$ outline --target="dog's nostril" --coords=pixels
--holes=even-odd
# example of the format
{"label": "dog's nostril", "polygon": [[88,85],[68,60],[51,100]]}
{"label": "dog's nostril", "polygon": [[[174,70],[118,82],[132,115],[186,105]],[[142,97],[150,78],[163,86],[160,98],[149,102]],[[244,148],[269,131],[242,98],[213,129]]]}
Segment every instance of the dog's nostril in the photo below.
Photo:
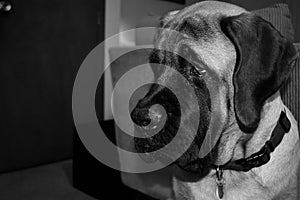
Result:
{"label": "dog's nostril", "polygon": [[151,122],[151,120],[148,116],[144,118],[140,121],[140,125],[144,127],[148,126]]}
{"label": "dog's nostril", "polygon": [[151,122],[151,120],[149,116],[149,109],[145,108],[139,109],[141,108],[135,108],[131,113],[131,117],[134,123],[139,126],[146,126],[150,124]]}

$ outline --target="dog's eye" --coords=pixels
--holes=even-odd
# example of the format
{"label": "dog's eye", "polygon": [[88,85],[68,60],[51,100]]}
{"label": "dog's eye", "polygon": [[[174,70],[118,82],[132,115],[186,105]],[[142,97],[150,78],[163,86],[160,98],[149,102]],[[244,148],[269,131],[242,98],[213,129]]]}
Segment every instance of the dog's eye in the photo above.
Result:
{"label": "dog's eye", "polygon": [[191,67],[190,71],[190,75],[194,76],[198,76],[201,74],[197,71],[199,70],[197,70],[193,67]]}
{"label": "dog's eye", "polygon": [[206,70],[202,70],[200,71],[194,67],[192,66],[191,65],[190,72],[190,76],[194,76],[201,77],[206,73]]}

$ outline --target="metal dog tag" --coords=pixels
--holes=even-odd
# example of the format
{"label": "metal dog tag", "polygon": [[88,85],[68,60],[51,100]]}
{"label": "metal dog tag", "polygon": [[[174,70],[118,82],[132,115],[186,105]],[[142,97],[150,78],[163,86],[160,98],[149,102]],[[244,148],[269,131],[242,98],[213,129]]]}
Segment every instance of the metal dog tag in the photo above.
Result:
{"label": "metal dog tag", "polygon": [[223,171],[219,169],[219,166],[216,171],[216,185],[217,183],[216,192],[216,196],[220,199],[222,199],[224,195],[224,191],[225,179],[223,177]]}
{"label": "metal dog tag", "polygon": [[224,195],[224,183],[225,183],[224,179],[220,179],[222,180],[216,180],[217,186],[216,190],[216,194],[219,199],[222,199]]}

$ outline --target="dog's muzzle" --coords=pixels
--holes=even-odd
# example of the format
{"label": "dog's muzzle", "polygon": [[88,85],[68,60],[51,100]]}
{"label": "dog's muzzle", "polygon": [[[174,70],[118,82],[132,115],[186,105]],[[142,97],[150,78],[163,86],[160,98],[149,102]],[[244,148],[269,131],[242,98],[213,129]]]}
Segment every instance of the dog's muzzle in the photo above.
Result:
{"label": "dog's muzzle", "polygon": [[[192,73],[188,70],[194,68],[187,62],[182,62],[182,59],[174,57],[172,59],[172,68],[177,70],[185,79],[185,83],[179,81],[173,77],[171,77],[168,83],[172,85],[172,89],[180,90],[180,94],[182,94],[184,101],[179,103],[177,96],[167,87],[157,84],[153,84],[146,96],[139,101],[131,113],[131,117],[136,126],[135,127],[135,136],[141,136],[134,139],[135,150],[139,153],[149,153],[160,149],[169,144],[176,135],[180,126],[184,126],[179,130],[184,130],[183,136],[177,144],[177,148],[187,147],[185,152],[182,152],[182,156],[175,161],[179,166],[184,168],[185,166],[199,158],[199,152],[207,132],[210,123],[211,107],[211,103],[210,94],[205,82],[197,73]],[[209,154],[198,167],[201,168],[207,168],[207,166],[213,163],[212,154]],[[196,99],[191,100],[191,91],[192,89]],[[168,153],[164,152],[164,156],[168,157]],[[197,105],[199,109],[194,109]],[[196,127],[193,131],[191,127]],[[191,90],[185,89],[185,88],[191,88]],[[172,159],[172,155],[168,158]],[[188,87],[184,84],[190,85]],[[165,58],[164,60],[169,60]]]}

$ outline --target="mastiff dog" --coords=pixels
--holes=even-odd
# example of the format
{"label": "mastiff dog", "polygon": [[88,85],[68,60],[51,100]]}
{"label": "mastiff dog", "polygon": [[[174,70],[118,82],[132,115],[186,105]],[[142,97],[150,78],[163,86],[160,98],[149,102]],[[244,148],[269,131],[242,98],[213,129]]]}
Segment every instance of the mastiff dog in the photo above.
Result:
{"label": "mastiff dog", "polygon": [[[183,126],[184,136],[177,142],[178,148],[187,147],[183,154],[169,166],[175,166],[173,182],[173,198],[179,200],[183,199],[198,200],[216,200],[220,199],[229,200],[262,200],[297,199],[297,172],[299,161],[299,139],[297,123],[289,110],[282,102],[279,90],[286,81],[297,58],[297,54],[293,44],[280,34],[273,25],[260,17],[237,6],[231,4],[215,1],[205,1],[194,4],[179,11],[172,11],[162,18],[155,40],[155,47],[149,58],[151,63],[168,66],[168,68],[153,67],[156,83],[151,86],[148,92],[137,104],[131,113],[131,118],[139,127],[136,131],[142,132],[147,135],[147,131],[160,127],[160,131],[156,135],[146,138],[135,138],[134,143],[136,151],[142,153],[148,153],[161,148],[169,143],[175,136],[179,126]],[[210,143],[214,145],[207,154],[201,156],[200,149],[204,144],[204,138],[215,134],[219,137],[211,137]],[[179,90],[184,97],[184,102],[179,103],[174,94],[166,85]],[[193,101],[190,91],[184,87],[185,83],[193,88],[197,101]],[[180,81],[171,68],[182,74],[186,81]],[[158,158],[167,159],[169,153],[165,153]],[[190,127],[198,121],[197,130]],[[193,142],[187,143],[191,137]]]}

